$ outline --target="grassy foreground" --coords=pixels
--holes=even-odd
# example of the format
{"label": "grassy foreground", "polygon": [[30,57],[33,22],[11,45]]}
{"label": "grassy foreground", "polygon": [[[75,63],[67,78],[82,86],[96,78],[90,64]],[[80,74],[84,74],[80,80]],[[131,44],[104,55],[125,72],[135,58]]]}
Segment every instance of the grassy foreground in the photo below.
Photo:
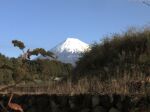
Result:
{"label": "grassy foreground", "polygon": [[[20,84],[13,86],[1,91],[0,92],[1,94],[5,94],[13,92],[14,93],[22,95],[23,94],[59,94],[68,95],[87,94],[113,94],[132,95],[140,95],[144,96],[150,94],[150,77],[143,77],[145,76],[141,73],[142,74],[135,74],[131,76],[127,74],[122,76],[124,76],[125,77],[121,77],[105,80],[107,81],[103,81],[101,80],[97,77],[96,76],[91,78],[83,77],[85,78],[80,79],[76,82],[72,83],[74,82],[70,80],[57,82],[57,81],[50,82],[46,82],[42,84]],[[7,87],[9,85],[1,85],[0,88],[0,90],[3,88]]]}

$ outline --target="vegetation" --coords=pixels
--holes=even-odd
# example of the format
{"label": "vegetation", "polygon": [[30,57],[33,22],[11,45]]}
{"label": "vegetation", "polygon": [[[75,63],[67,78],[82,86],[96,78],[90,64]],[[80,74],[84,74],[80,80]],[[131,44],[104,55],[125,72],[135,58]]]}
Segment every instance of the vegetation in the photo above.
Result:
{"label": "vegetation", "polygon": [[37,55],[48,56],[54,58],[55,58],[54,54],[52,52],[46,51],[42,48],[37,48],[31,51],[28,49],[25,53],[25,46],[23,42],[17,40],[13,40],[12,42],[14,46],[19,48],[22,52],[23,53],[20,57],[16,58],[8,58],[1,54],[0,55],[0,84],[13,84],[19,82],[21,82],[25,84],[32,83],[43,83],[47,81],[49,81],[53,79],[57,76],[61,76],[65,77],[70,75],[71,69],[72,66],[69,64],[64,64],[55,60],[49,61],[51,60],[30,60],[30,57],[33,55]]}
{"label": "vegetation", "polygon": [[150,29],[144,29],[143,31],[139,31],[131,29],[123,34],[115,34],[110,38],[106,38],[99,44],[93,44],[90,51],[85,53],[80,59],[77,63],[77,65],[75,69],[76,74],[82,76],[91,76],[96,75],[102,78],[102,80],[111,78],[112,77],[122,77],[123,74],[126,73],[131,76],[135,71],[138,73],[143,73],[144,77],[150,75]]}
{"label": "vegetation", "polygon": [[[97,76],[90,78],[86,77],[79,79],[76,83],[72,83],[69,79],[67,81],[59,82],[52,82],[40,84],[20,85],[16,86],[3,91],[0,91],[1,94],[9,93],[13,91],[14,92],[21,95],[24,94],[45,94],[54,95],[52,94],[61,95],[70,95],[89,94],[93,95],[96,94],[112,94],[129,95],[137,96],[135,95],[146,96],[150,94],[150,77],[148,78],[143,77],[143,74],[140,74],[134,73],[132,77],[128,74],[124,74],[124,77],[116,78],[111,79],[106,81],[101,81],[101,79],[97,78]],[[122,74],[117,74],[120,75]]]}
{"label": "vegetation", "polygon": [[[19,92],[24,91],[28,94],[32,91],[38,94],[44,92],[48,94],[56,94],[54,93],[63,94],[79,94],[90,93],[95,94],[93,93],[106,94],[104,93],[110,94],[114,93],[121,94],[141,94],[148,95],[150,92],[150,29],[139,30],[141,31],[134,30],[130,30],[122,34],[116,34],[109,38],[106,38],[100,43],[93,44],[90,51],[84,53],[77,63],[77,66],[74,68],[72,68],[71,64],[65,64],[55,60],[56,57],[50,52],[48,52],[41,48],[35,49],[31,51],[29,48],[25,53],[25,45],[20,41],[16,40],[12,43],[23,51],[23,55],[17,58],[8,58],[1,54],[0,55],[0,83],[2,86],[8,84],[15,84],[21,80],[23,83],[12,89]],[[41,59],[34,60],[30,60],[30,56],[39,54],[46,56],[50,56],[55,59],[52,60],[39,60]],[[61,81],[60,81],[56,78],[61,78]],[[11,87],[9,90],[7,91],[12,91]]]}

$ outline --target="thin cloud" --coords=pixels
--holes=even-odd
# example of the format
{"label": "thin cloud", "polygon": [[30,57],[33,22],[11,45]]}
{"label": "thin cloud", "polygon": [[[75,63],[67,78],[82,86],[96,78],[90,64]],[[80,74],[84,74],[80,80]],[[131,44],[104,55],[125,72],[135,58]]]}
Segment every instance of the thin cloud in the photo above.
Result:
{"label": "thin cloud", "polygon": [[142,1],[142,3],[150,7],[150,1]]}

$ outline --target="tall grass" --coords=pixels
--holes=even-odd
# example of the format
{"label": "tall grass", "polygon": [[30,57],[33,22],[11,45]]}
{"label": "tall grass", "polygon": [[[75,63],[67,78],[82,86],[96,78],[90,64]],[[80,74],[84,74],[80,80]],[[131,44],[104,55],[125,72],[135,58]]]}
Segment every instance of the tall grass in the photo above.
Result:
{"label": "tall grass", "polygon": [[66,80],[68,81],[58,82],[51,82],[40,85],[17,85],[17,86],[13,88],[8,88],[10,89],[0,92],[1,93],[6,94],[12,92],[18,94],[59,94],[68,95],[87,94],[114,94],[131,95],[146,95],[150,94],[150,77],[143,77],[145,76],[141,73],[135,73],[131,75],[126,73],[121,77],[113,78],[103,81],[100,78],[96,77],[89,78],[87,77],[80,79],[76,82],[72,82],[71,79]]}

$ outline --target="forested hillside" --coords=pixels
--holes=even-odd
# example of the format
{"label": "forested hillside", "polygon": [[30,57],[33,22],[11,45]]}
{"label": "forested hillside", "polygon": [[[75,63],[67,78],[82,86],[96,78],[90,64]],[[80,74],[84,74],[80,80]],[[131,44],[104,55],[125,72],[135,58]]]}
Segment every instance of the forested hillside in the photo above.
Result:
{"label": "forested hillside", "polygon": [[139,73],[143,73],[145,75],[150,75],[150,29],[146,28],[148,29],[140,30],[135,30],[131,29],[128,31],[122,34],[115,34],[111,37],[104,38],[100,43],[93,44],[90,51],[85,53],[80,59],[77,63],[77,65],[74,71],[75,71],[77,75],[84,76],[91,76],[95,75],[99,76],[104,79],[106,79],[110,77],[117,76],[122,77],[123,74],[129,74],[131,75],[135,73],[135,72]]}

